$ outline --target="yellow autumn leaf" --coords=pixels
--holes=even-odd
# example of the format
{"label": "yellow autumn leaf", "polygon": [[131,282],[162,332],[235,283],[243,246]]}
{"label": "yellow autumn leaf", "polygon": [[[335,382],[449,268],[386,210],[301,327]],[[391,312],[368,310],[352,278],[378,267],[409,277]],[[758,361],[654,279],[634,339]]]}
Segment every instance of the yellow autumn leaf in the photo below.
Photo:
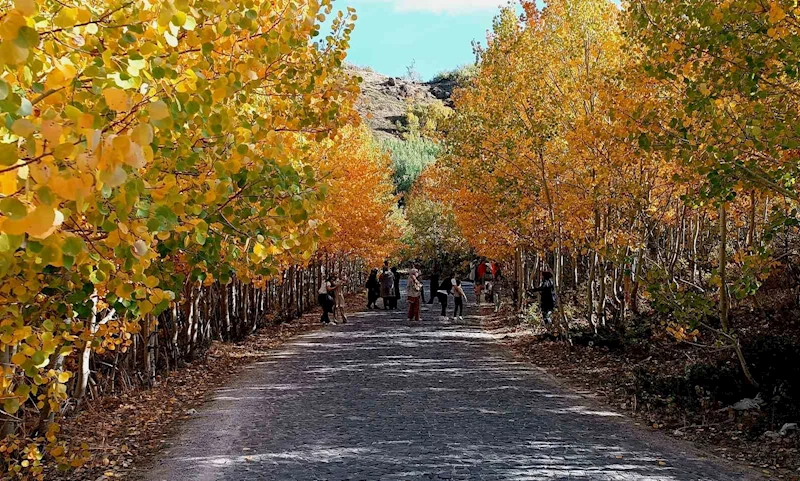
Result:
{"label": "yellow autumn leaf", "polygon": [[153,128],[149,125],[151,124],[143,123],[133,129],[130,136],[133,141],[140,146],[145,146],[151,144],[153,141],[153,134],[154,136]]}
{"label": "yellow autumn leaf", "polygon": [[40,205],[30,212],[24,217],[18,220],[12,220],[7,217],[0,228],[5,232],[14,235],[21,235],[26,233],[35,238],[42,239],[46,238],[53,234],[63,223],[64,217],[60,211],[45,205]]}
{"label": "yellow autumn leaf", "polygon": [[29,120],[25,119],[17,119],[12,125],[11,129],[13,133],[21,137],[28,137],[36,131],[36,125]]}
{"label": "yellow autumn leaf", "polygon": [[110,109],[119,112],[125,112],[129,110],[130,106],[130,99],[127,93],[121,89],[112,87],[104,90],[103,93],[106,102]]}
{"label": "yellow autumn leaf", "polygon": [[53,22],[57,27],[64,28],[68,28],[74,26],[77,22],[78,9],[76,8],[65,7],[60,9],[58,13],[54,18]]}
{"label": "yellow autumn leaf", "polygon": [[165,102],[159,100],[152,103],[149,106],[150,115],[151,119],[158,121],[170,116],[169,108]]}
{"label": "yellow autumn leaf", "polygon": [[44,139],[53,144],[58,144],[60,141],[60,139],[63,129],[56,121],[52,120],[47,120],[42,122],[40,130],[42,135]]}
{"label": "yellow autumn leaf", "polygon": [[9,166],[13,165],[17,162],[18,158],[18,153],[16,144],[4,143],[0,143],[0,166]]}
{"label": "yellow autumn leaf", "polygon": [[100,180],[106,185],[110,187],[117,187],[123,184],[127,179],[127,173],[122,166],[116,166],[115,168],[109,171],[105,170],[100,173]]}
{"label": "yellow autumn leaf", "polygon": [[21,352],[18,352],[11,357],[11,362],[16,365],[22,365],[28,358],[25,354]]}
{"label": "yellow autumn leaf", "polygon": [[20,11],[24,16],[30,17],[34,16],[37,12],[37,6],[35,0],[14,0],[14,5],[16,9]]}
{"label": "yellow autumn leaf", "polygon": [[4,173],[0,173],[0,194],[7,196],[15,193],[18,189],[18,181],[17,174],[16,170],[12,170]]}

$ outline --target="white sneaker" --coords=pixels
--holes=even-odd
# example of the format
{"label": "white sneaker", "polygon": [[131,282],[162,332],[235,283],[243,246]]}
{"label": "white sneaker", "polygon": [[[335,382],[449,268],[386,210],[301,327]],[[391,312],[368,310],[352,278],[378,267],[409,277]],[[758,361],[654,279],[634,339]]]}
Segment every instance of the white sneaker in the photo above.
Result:
{"label": "white sneaker", "polygon": [[459,321],[463,321],[463,319],[464,321],[463,316],[459,316],[458,319]]}

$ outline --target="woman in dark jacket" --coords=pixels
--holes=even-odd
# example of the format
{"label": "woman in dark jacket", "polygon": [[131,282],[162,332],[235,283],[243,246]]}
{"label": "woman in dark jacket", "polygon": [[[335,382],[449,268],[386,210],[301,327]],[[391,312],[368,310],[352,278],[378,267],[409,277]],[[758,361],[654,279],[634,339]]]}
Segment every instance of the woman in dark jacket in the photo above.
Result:
{"label": "woman in dark jacket", "polygon": [[439,273],[435,273],[431,275],[430,282],[430,296],[428,304],[433,304],[434,300],[437,299],[437,292],[439,285]]}
{"label": "woman in dark jacket", "polygon": [[552,314],[555,309],[557,303],[557,299],[552,273],[548,272],[542,273],[543,281],[539,287],[531,290],[531,292],[540,292],[540,302],[542,314],[545,324],[548,325],[552,323]]}
{"label": "woman in dark jacket", "polygon": [[377,308],[376,303],[377,300],[380,296],[380,283],[377,276],[378,274],[378,269],[372,269],[367,282],[365,286],[367,290],[368,300],[368,309]]}
{"label": "woman in dark jacket", "polygon": [[391,272],[393,273],[394,291],[394,297],[392,298],[391,307],[393,309],[398,309],[398,302],[400,298],[400,276],[397,267],[392,267]]}
{"label": "woman in dark jacket", "polygon": [[383,299],[384,310],[389,310],[394,294],[394,278],[393,274],[388,267],[384,266],[383,271],[379,277],[380,285],[380,295]]}

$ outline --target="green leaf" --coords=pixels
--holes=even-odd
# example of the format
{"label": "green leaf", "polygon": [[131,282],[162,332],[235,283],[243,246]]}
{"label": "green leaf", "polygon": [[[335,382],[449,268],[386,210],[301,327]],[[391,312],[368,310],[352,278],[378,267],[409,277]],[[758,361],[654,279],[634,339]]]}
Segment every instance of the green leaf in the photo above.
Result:
{"label": "green leaf", "polygon": [[3,198],[0,202],[0,212],[13,220],[19,220],[23,218],[27,215],[27,209],[23,203],[14,198]]}
{"label": "green leaf", "polygon": [[36,47],[39,43],[39,36],[36,30],[30,27],[26,26],[22,26],[18,31],[18,35],[15,42],[18,46],[22,48],[29,49]]}
{"label": "green leaf", "polygon": [[18,398],[14,397],[6,400],[3,405],[4,407],[4,411],[10,414],[15,414],[19,410],[20,404]]}
{"label": "green leaf", "polygon": [[31,358],[35,366],[40,367],[42,367],[47,361],[47,357],[46,357],[44,352],[40,351],[36,351]]}
{"label": "green leaf", "polygon": [[67,255],[72,256],[77,256],[84,248],[84,242],[82,238],[76,237],[71,237],[66,239],[62,247],[62,252]]}

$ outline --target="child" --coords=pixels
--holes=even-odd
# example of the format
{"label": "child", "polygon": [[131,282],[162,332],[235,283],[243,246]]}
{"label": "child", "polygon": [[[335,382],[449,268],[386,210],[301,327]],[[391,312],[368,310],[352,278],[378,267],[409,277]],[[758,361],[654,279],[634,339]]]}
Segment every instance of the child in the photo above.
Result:
{"label": "child", "polygon": [[453,318],[454,320],[463,321],[463,305],[466,298],[466,295],[462,288],[460,280],[456,280],[455,286],[453,286],[454,304],[454,313]]}

